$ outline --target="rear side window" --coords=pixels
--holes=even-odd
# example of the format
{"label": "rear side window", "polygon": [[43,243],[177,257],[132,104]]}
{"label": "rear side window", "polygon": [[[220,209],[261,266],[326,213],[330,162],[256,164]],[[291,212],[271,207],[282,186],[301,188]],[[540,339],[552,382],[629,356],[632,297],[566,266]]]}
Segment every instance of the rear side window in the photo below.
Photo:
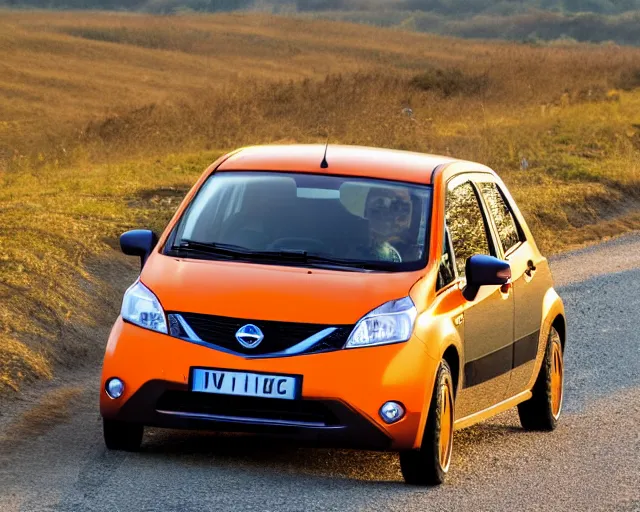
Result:
{"label": "rear side window", "polygon": [[496,183],[491,182],[487,183],[480,183],[479,187],[494,221],[505,253],[518,244],[521,240],[515,218],[512,213]]}
{"label": "rear side window", "polygon": [[445,215],[446,222],[451,236],[451,241],[455,257],[455,263],[459,275],[463,276],[465,272],[465,264],[467,259],[473,255],[478,254],[491,255],[490,247],[485,222],[476,192],[470,182],[466,182],[447,192]]}

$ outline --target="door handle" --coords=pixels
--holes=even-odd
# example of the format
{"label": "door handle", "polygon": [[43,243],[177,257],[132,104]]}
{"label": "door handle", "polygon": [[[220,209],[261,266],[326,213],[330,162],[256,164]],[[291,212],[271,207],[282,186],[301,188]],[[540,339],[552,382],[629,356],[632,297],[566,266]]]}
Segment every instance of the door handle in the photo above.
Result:
{"label": "door handle", "polygon": [[536,267],[531,259],[527,263],[527,269],[523,272],[530,278],[532,278],[536,270]]}

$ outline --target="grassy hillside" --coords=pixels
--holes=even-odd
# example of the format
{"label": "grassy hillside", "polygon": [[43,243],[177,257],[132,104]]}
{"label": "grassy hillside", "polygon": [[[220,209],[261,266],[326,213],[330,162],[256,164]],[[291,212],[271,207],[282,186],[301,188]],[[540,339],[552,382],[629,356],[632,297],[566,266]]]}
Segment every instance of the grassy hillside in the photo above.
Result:
{"label": "grassy hillside", "polygon": [[113,319],[123,287],[134,278],[136,261],[125,262],[112,251],[119,233],[131,227],[149,226],[160,230],[197,175],[222,151],[253,143],[333,141],[443,153],[488,163],[502,175],[521,205],[544,251],[551,252],[640,226],[640,49],[589,45],[541,47],[504,43],[482,43],[334,22],[243,14],[159,17],[130,14],[17,12],[4,11],[0,17],[0,342],[0,392],[20,388],[25,380],[50,376],[57,367],[96,357],[106,340],[94,333]]}

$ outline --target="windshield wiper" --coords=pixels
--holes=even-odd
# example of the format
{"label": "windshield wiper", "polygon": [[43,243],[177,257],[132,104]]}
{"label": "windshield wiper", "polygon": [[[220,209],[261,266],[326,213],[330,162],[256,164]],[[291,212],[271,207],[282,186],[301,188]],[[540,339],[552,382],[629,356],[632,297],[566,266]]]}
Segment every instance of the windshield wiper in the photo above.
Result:
{"label": "windshield wiper", "polygon": [[206,254],[224,256],[230,258],[239,258],[253,260],[269,260],[299,262],[327,266],[332,266],[364,271],[369,270],[369,262],[361,262],[357,261],[318,255],[309,254],[303,250],[297,250],[285,249],[270,251],[256,251],[240,246],[229,244],[209,243],[183,239],[180,244],[172,247],[172,250],[195,252]]}
{"label": "windshield wiper", "polygon": [[182,240],[179,244],[171,247],[171,250],[178,251],[185,251],[224,256],[233,257],[245,256],[253,253],[251,250],[243,247],[229,244],[209,243],[190,240]]}
{"label": "windshield wiper", "polygon": [[211,243],[188,240],[182,240],[179,245],[173,247],[172,250],[180,250],[193,251],[210,254],[231,256],[232,257],[262,258],[277,259],[289,259],[303,261],[307,261],[307,255],[305,251],[293,250],[261,251],[257,251],[241,246],[230,244]]}
{"label": "windshield wiper", "polygon": [[228,251],[221,247],[213,247],[208,244],[192,243],[182,243],[179,245],[173,245],[167,248],[166,254],[181,257],[187,255],[194,258],[215,259],[233,260],[238,258],[240,256],[232,251]]}

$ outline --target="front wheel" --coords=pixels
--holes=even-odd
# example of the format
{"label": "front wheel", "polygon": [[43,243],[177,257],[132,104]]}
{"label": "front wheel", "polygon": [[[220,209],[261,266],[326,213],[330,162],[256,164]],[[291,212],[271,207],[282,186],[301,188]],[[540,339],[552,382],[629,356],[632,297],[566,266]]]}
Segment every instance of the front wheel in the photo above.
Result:
{"label": "front wheel", "polygon": [[143,425],[112,420],[107,419],[103,419],[103,430],[104,440],[108,449],[113,450],[121,450],[134,452],[139,450],[141,445],[144,431]]}
{"label": "front wheel", "polygon": [[548,431],[555,429],[562,410],[563,396],[564,371],[562,343],[556,328],[552,328],[549,334],[545,355],[538,377],[532,389],[532,398],[518,405],[518,413],[522,427],[527,430]]}
{"label": "front wheel", "polygon": [[422,442],[419,449],[400,453],[400,461],[401,471],[406,483],[416,485],[438,485],[443,483],[450,464],[452,450],[454,417],[454,386],[450,368],[446,361],[442,360],[439,367],[433,392]]}

